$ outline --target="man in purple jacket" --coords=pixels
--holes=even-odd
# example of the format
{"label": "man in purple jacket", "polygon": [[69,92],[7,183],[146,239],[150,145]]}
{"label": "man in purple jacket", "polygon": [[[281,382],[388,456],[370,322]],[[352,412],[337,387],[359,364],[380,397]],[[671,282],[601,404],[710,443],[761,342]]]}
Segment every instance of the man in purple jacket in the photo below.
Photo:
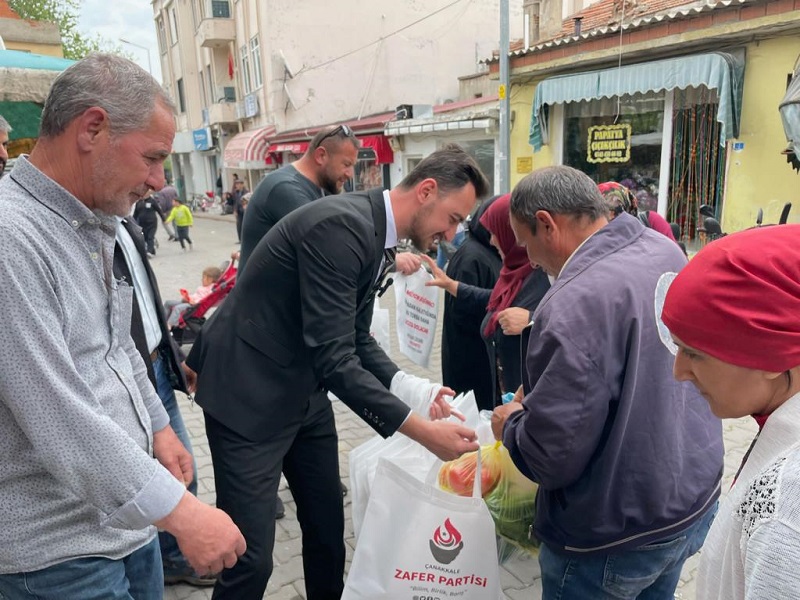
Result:
{"label": "man in purple jacket", "polygon": [[672,378],[672,356],[659,339],[654,304],[656,286],[663,273],[680,271],[686,261],[677,245],[625,213],[608,223],[603,197],[590,177],[570,167],[550,167],[533,172],[518,184],[511,198],[511,223],[518,241],[526,247],[530,261],[541,265],[555,281],[535,312],[525,363],[524,388],[515,402],[495,409],[493,428],[508,449],[517,467],[540,485],[533,533],[542,543],[540,555],[544,599],[627,598],[672,599],[684,561],[701,547],[716,510],[723,464],[721,425],[696,391]]}

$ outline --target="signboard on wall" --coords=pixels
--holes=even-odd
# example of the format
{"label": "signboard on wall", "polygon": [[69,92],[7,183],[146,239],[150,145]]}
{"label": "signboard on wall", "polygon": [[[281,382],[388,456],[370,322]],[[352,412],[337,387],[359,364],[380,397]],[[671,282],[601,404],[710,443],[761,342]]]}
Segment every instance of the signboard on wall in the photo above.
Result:
{"label": "signboard on wall", "polygon": [[629,161],[631,157],[631,126],[628,122],[622,124],[590,126],[588,130],[587,161],[591,163],[624,163]]}
{"label": "signboard on wall", "polygon": [[206,128],[197,129],[192,131],[193,141],[193,148],[198,151],[204,151],[210,149],[212,145],[212,141],[210,129],[206,127]]}
{"label": "signboard on wall", "polygon": [[518,157],[516,160],[516,172],[519,174],[524,174],[531,173],[533,169],[533,157],[528,156],[526,157]]}

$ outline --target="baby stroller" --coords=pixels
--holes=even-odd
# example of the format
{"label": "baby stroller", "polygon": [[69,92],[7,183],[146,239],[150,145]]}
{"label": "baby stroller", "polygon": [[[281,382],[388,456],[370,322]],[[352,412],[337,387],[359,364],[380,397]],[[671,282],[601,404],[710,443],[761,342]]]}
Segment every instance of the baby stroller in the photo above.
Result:
{"label": "baby stroller", "polygon": [[211,293],[195,305],[190,307],[181,315],[178,327],[172,329],[172,335],[178,345],[187,345],[193,343],[206,320],[206,314],[213,308],[218,306],[232,290],[235,284],[237,271],[236,262],[232,260],[223,269],[223,273],[217,281],[213,284]]}

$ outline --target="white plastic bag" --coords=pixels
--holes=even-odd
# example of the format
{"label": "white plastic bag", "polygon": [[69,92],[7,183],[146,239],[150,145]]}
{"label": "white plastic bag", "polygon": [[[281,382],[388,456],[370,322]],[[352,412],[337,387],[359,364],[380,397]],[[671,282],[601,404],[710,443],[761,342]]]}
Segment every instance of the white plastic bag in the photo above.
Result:
{"label": "white plastic bag", "polygon": [[[378,435],[352,450],[349,455],[349,465],[351,513],[355,538],[358,539],[366,512],[377,467],[380,458],[385,458],[400,466],[408,473],[420,481],[426,481],[431,473],[437,473],[442,463],[437,457],[421,445],[402,434],[398,433],[386,439]],[[457,396],[450,405],[465,416],[464,425],[474,429],[481,423],[474,393],[469,393]],[[401,399],[408,403],[412,400],[401,395]],[[417,411],[427,418],[427,408],[424,413]],[[456,418],[450,417],[455,422]],[[435,482],[435,476],[431,481]]]}
{"label": "white plastic bag", "polygon": [[500,586],[494,526],[486,505],[480,497],[480,486],[475,486],[478,497],[466,498],[446,493],[416,479],[390,461],[382,460],[378,464],[374,485],[362,531],[348,575],[342,600],[388,600],[422,598],[458,598],[462,600],[495,600],[502,598]]}
{"label": "white plastic bag", "polygon": [[389,324],[390,318],[388,309],[380,307],[378,298],[375,298],[372,318],[370,330],[370,334],[376,341],[383,351],[390,356],[390,341]]}
{"label": "white plastic bag", "polygon": [[439,291],[437,287],[426,287],[425,283],[432,278],[424,269],[420,269],[408,277],[400,273],[395,274],[394,278],[398,343],[401,352],[416,364],[424,368],[428,366],[435,335],[438,312]]}

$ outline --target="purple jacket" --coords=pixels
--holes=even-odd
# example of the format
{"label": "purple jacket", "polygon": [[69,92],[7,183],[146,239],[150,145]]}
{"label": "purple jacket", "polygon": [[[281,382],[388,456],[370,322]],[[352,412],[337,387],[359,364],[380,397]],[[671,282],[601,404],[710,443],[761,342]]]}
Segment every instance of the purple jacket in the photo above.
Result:
{"label": "purple jacket", "polygon": [[676,382],[672,375],[673,357],[660,341],[655,320],[654,289],[662,273],[681,270],[686,260],[677,245],[662,235],[646,228],[635,218],[623,213],[590,238],[572,257],[536,310],[527,353],[524,410],[513,414],[504,428],[504,443],[519,469],[540,485],[534,529],[535,535],[555,551],[579,554],[616,552],[666,538],[688,527],[712,505],[718,497],[723,464],[722,423],[711,414],[707,404],[690,384]]}

